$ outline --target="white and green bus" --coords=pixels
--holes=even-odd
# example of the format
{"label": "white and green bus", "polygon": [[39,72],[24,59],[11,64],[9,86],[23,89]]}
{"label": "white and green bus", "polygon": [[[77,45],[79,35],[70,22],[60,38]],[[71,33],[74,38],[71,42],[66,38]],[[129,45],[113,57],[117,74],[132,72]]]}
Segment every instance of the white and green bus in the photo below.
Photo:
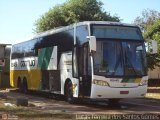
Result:
{"label": "white and green bus", "polygon": [[24,91],[28,90],[37,90],[60,94],[65,95],[69,102],[73,102],[75,98],[81,98],[102,99],[106,98],[112,100],[118,100],[122,98],[136,98],[143,97],[147,91],[147,86],[148,78],[147,74],[146,57],[146,52],[143,37],[139,27],[133,25],[116,22],[98,21],[86,21],[84,22],[76,23],[72,25],[51,30],[41,33],[29,40],[16,44],[12,46],[11,56],[10,71],[10,82],[11,86],[16,87]]}

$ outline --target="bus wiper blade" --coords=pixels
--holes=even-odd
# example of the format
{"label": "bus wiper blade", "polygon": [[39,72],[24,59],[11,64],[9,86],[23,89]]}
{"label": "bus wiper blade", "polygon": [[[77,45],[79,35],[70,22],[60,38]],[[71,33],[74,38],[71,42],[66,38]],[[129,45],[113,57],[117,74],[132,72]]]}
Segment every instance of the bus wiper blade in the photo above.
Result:
{"label": "bus wiper blade", "polygon": [[130,59],[125,55],[125,59],[129,62],[129,64],[131,67],[128,66],[128,63],[127,65],[128,70],[129,68],[133,69],[133,70],[135,74],[135,75],[139,75],[138,74],[135,69]]}

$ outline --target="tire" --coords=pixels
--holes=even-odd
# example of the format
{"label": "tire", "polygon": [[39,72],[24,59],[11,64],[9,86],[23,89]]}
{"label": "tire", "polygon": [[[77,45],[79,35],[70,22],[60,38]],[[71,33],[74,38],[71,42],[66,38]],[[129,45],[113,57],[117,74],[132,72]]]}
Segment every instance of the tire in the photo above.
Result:
{"label": "tire", "polygon": [[72,83],[70,80],[66,85],[65,88],[66,93],[65,91],[65,93],[66,101],[70,103],[71,104],[73,104],[75,101],[73,96],[73,92]]}
{"label": "tire", "polygon": [[25,77],[23,80],[23,93],[27,93],[28,92],[28,88],[27,79]]}
{"label": "tire", "polygon": [[23,91],[23,87],[22,82],[20,77],[18,77],[17,84],[18,91],[21,92]]}

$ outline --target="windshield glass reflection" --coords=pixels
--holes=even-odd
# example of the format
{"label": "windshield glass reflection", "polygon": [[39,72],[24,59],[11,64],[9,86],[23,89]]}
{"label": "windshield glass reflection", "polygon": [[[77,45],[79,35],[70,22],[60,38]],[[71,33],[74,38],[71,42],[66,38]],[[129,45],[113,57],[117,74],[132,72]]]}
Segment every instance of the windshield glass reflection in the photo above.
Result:
{"label": "windshield glass reflection", "polygon": [[97,41],[97,51],[94,55],[94,70],[95,74],[107,76],[142,76],[146,74],[146,67],[145,54],[143,42],[138,42],[126,41],[128,42],[121,41],[108,40],[104,41]]}

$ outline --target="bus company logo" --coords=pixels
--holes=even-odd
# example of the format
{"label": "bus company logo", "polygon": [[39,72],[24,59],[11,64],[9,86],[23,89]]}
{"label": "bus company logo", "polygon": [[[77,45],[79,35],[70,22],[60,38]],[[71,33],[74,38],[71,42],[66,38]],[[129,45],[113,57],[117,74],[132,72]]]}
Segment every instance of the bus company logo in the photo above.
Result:
{"label": "bus company logo", "polygon": [[26,59],[12,60],[11,64],[11,68],[14,69],[18,70],[23,69],[32,68],[32,69],[36,67],[37,65],[38,60],[35,58],[28,58]]}
{"label": "bus company logo", "polygon": [[11,63],[11,67],[17,67],[18,66],[18,62],[13,62],[15,63]]}
{"label": "bus company logo", "polygon": [[64,61],[64,64],[68,65],[72,65],[72,61]]}
{"label": "bus company logo", "polygon": [[110,79],[111,82],[119,82],[119,79]]}
{"label": "bus company logo", "polygon": [[35,60],[28,60],[26,61],[21,61],[20,64],[21,67],[26,67],[27,66],[34,67],[35,65]]}
{"label": "bus company logo", "polygon": [[127,83],[123,83],[123,87],[127,86]]}

